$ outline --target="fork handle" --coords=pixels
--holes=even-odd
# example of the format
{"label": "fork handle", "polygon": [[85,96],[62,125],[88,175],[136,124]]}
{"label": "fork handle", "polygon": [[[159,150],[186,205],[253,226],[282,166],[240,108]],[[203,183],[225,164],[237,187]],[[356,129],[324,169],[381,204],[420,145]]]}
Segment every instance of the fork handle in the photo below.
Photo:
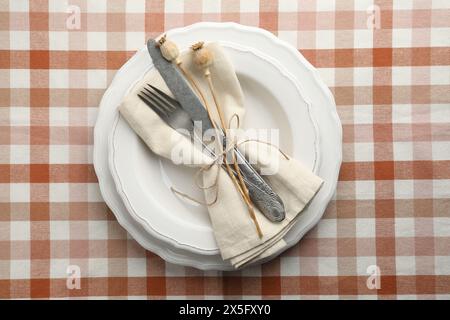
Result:
{"label": "fork handle", "polygon": [[255,205],[270,221],[277,222],[284,220],[285,216],[285,208],[282,199],[275,193],[271,187],[252,166],[242,154],[236,146],[234,149],[239,168],[245,180],[251,183],[246,184],[251,200]]}

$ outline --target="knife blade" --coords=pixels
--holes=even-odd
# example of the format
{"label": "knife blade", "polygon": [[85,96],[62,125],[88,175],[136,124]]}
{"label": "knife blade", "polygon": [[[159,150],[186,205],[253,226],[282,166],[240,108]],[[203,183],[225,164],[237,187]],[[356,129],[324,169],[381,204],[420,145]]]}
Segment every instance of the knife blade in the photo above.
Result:
{"label": "knife blade", "polygon": [[202,133],[209,129],[214,128],[203,105],[196,95],[193,92],[189,85],[175,65],[164,58],[154,39],[149,39],[147,46],[149,53],[157,70],[158,70],[166,84],[176,99],[181,104],[182,108],[186,110],[194,121],[199,121],[202,126]]}

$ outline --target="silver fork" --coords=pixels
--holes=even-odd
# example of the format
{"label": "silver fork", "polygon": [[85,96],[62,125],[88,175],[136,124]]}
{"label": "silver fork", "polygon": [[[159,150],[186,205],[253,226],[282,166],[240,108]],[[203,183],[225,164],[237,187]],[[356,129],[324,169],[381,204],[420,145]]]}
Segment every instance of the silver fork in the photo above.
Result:
{"label": "silver fork", "polygon": [[[260,211],[270,220],[276,222],[282,221],[285,217],[285,212],[284,205],[281,199],[262,178],[239,151],[236,147],[234,151],[238,160],[238,165],[242,172],[243,178],[247,186],[251,200]],[[144,87],[142,91],[137,96],[169,125],[174,129],[183,129],[189,132],[203,147],[212,157],[216,154],[194,133],[194,124],[190,116],[181,106],[178,101],[168,95],[159,89],[149,84],[148,87]],[[260,180],[255,181],[254,176],[258,176]],[[235,171],[233,171],[236,176],[237,174]],[[254,182],[249,178],[251,177]]]}

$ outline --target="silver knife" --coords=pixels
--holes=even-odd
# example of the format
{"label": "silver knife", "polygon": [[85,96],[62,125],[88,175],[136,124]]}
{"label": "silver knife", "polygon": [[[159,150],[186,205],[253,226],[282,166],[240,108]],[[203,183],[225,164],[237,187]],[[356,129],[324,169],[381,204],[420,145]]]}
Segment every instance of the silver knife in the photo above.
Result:
{"label": "silver knife", "polygon": [[[154,39],[149,39],[147,43],[147,48],[155,66],[161,75],[167,86],[186,112],[189,114],[194,121],[201,121],[202,127],[202,133],[209,129],[214,128],[208,116],[207,111],[177,68],[163,57]],[[238,149],[235,148],[236,157],[243,176],[247,181],[251,182],[247,186],[251,200],[260,211],[270,220],[274,222],[279,222],[285,219],[285,208],[282,200],[273,190],[270,186],[248,162]]]}

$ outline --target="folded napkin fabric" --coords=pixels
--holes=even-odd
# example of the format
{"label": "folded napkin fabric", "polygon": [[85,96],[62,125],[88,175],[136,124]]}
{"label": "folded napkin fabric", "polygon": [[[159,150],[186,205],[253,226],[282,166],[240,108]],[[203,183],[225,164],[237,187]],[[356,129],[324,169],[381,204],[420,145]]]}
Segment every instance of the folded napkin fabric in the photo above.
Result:
{"label": "folded napkin fabric", "polygon": [[[224,169],[203,170],[202,185],[212,185],[219,173],[217,188],[205,189],[206,202],[217,197],[217,201],[208,207],[211,223],[222,258],[229,261],[236,268],[244,266],[269,256],[286,246],[283,238],[295,222],[298,216],[320,189],[323,180],[293,158],[287,159],[273,146],[258,143],[254,141],[247,143],[259,145],[240,149],[251,159],[256,159],[255,167],[261,168],[267,163],[267,156],[277,157],[278,169],[275,174],[263,176],[283,201],[286,211],[286,217],[282,222],[276,223],[271,222],[255,208],[256,215],[264,237],[259,238],[252,220],[249,215],[247,206]],[[128,93],[119,108],[120,113],[134,130],[153,152],[163,157],[173,160],[172,153],[174,148],[194,155],[199,161],[191,166],[202,167],[211,163],[211,158],[205,155],[184,136],[172,129],[155,113],[138,98],[137,93],[148,83],[159,88],[167,93],[171,94],[158,72],[153,67]],[[239,117],[241,124],[245,113],[243,94],[232,64],[218,43],[211,43],[207,45],[214,55],[214,62],[210,70],[217,97],[228,123],[235,113]],[[181,55],[182,64],[191,74],[208,101],[209,105],[214,107],[214,102],[202,73],[193,63],[191,51]],[[213,117],[219,122],[213,107]]]}

